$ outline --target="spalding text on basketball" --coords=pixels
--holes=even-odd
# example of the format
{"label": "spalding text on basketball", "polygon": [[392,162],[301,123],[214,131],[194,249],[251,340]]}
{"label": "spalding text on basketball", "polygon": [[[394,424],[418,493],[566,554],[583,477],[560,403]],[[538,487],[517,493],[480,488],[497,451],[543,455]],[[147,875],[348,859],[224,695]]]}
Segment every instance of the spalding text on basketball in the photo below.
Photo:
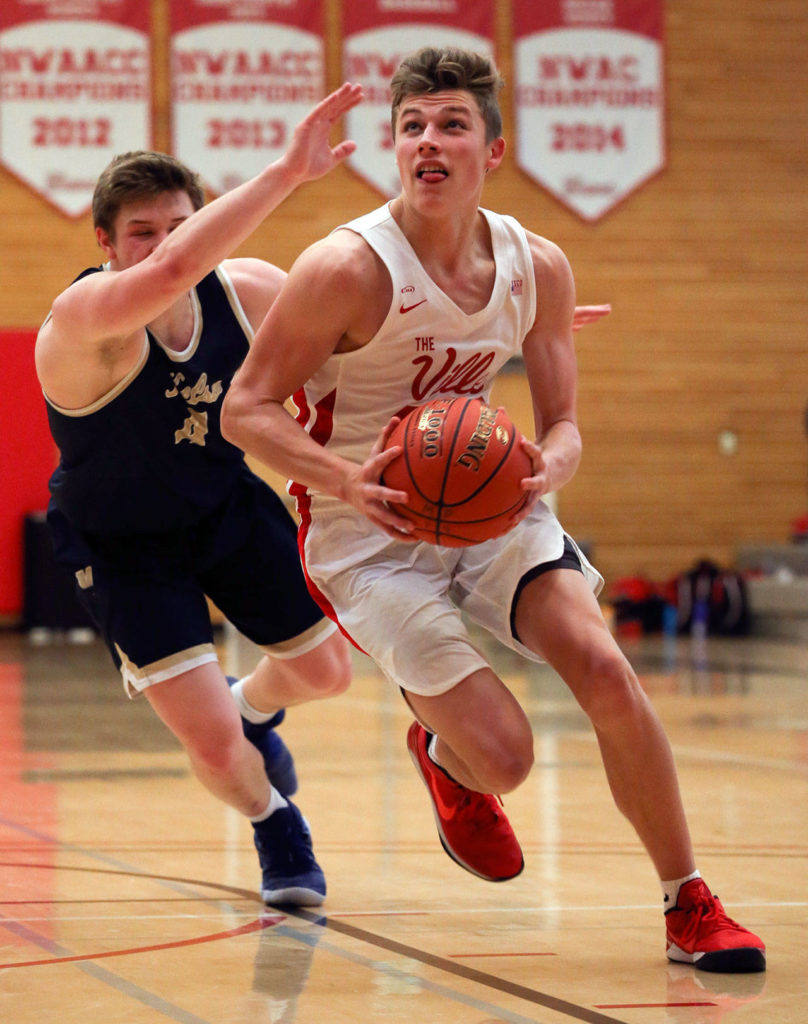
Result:
{"label": "spalding text on basketball", "polygon": [[[485,406],[481,409],[477,425],[465,447],[456,460],[458,464],[473,471],[477,472],[487,449],[493,433],[497,414],[496,410]],[[500,425],[496,432],[497,440],[503,443],[502,432],[506,435],[504,439],[507,443],[507,432]]]}

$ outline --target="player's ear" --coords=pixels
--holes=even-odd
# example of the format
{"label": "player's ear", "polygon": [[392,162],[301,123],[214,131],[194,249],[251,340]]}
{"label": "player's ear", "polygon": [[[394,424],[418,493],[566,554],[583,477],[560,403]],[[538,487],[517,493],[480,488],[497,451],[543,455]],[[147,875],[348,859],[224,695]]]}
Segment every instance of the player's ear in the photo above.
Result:
{"label": "player's ear", "polygon": [[503,159],[506,147],[506,140],[502,137],[498,137],[489,144],[489,156],[485,166],[487,172],[499,166]]}
{"label": "player's ear", "polygon": [[97,243],[104,253],[107,258],[111,259],[115,257],[115,248],[113,239],[107,231],[101,227],[96,227],[95,231]]}

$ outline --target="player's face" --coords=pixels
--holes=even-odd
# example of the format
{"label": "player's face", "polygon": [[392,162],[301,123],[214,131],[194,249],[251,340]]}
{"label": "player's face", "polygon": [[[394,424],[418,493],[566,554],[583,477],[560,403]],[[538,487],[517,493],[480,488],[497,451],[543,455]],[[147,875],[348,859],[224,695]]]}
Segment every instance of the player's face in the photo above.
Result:
{"label": "player's face", "polygon": [[473,95],[466,90],[447,90],[439,93],[412,95],[404,98],[399,109],[396,122],[395,152],[404,195],[417,204],[439,202],[451,198],[453,204],[464,198],[476,206],[486,171],[499,165],[505,148],[504,140],[500,138],[486,144],[485,122]]}
{"label": "player's face", "polygon": [[112,233],[107,233],[100,228],[96,229],[98,241],[113,269],[122,270],[132,266],[146,258],[173,230],[194,212],[193,204],[185,191],[164,192],[156,197],[134,201],[123,205],[116,216]]}

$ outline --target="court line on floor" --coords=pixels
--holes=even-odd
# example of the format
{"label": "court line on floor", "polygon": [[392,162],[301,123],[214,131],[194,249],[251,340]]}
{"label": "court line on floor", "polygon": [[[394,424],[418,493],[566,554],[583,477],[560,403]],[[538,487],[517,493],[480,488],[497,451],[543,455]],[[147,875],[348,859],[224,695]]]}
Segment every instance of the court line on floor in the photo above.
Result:
{"label": "court line on floor", "polygon": [[[632,652],[625,652],[636,672],[640,675],[652,670],[667,676],[672,676],[682,671],[731,674],[738,674],[747,678],[751,676],[772,676],[785,679],[804,680],[804,668],[798,665],[794,667],[770,664],[757,664],[722,658],[720,654],[709,657],[703,664],[685,649],[673,661],[666,656],[649,652],[638,655]],[[794,641],[793,648],[803,650],[803,641]]]}
{"label": "court line on floor", "polygon": [[[276,921],[268,917],[263,917],[236,928],[180,940],[174,940],[169,942],[83,954],[66,954],[37,960],[0,963],[0,970],[45,966],[76,962],[91,961],[179,948],[219,941],[259,931],[283,920],[285,915],[279,914]],[[0,913],[0,926],[19,925],[19,919],[9,921]],[[16,930],[10,926],[11,931]]]}
{"label": "court line on floor", "polygon": [[[545,1008],[586,1024],[626,1024],[618,1019],[533,989],[507,981],[489,973],[478,970],[358,927],[352,924],[300,908],[276,907],[277,912],[324,927],[375,948],[379,948],[474,983]],[[48,865],[49,870],[101,874],[120,875],[157,881],[170,887],[189,886],[200,887],[260,902],[260,898],[251,891],[203,880],[141,872],[135,869],[130,870],[60,865],[55,867]],[[123,954],[119,951],[108,951],[94,956],[90,954],[78,957],[60,948],[61,957],[48,961],[29,962],[20,966],[43,966],[50,962],[63,964],[66,960],[83,961],[78,967],[90,967],[95,959]],[[0,925],[13,928],[15,923],[0,917]],[[43,948],[49,948],[40,937],[36,944]],[[143,1000],[130,985],[132,996]],[[19,865],[42,869],[46,865]],[[123,951],[130,953],[145,952],[145,949]],[[144,989],[143,996],[151,996]]]}
{"label": "court line on floor", "polygon": [[[359,953],[301,932],[295,927],[284,924],[272,930],[272,934],[289,937],[300,943],[325,951],[332,955],[367,968],[376,974],[382,974],[387,978],[408,983],[452,1001],[492,1015],[504,1024],[539,1024],[535,1017],[526,1017],[521,1014],[511,1011],[499,1004],[491,1003],[459,991],[391,963],[386,963]],[[325,921],[318,920],[318,924],[325,927]]]}
{"label": "court line on floor", "polygon": [[[452,962],[448,959],[396,941],[320,913],[287,907],[274,908],[279,915],[298,918],[325,929],[345,935],[372,947],[385,949],[405,958],[430,966],[445,974],[452,975],[539,1006],[585,1024],[627,1024],[618,1019],[538,991],[506,981],[496,976]],[[74,866],[27,865],[17,862],[16,867],[48,868],[54,870],[127,876],[152,880],[171,888],[192,886],[212,890],[254,903],[261,902],[255,892],[204,880],[148,873],[135,869],[127,870]],[[134,999],[154,1008],[182,1024],[210,1024],[182,1009],[94,964],[95,957],[88,953],[79,967]],[[463,993],[419,978],[419,983],[436,993],[479,1009],[490,1009],[489,1005]],[[53,952],[64,952],[49,940],[17,923],[0,919],[4,925]],[[344,951],[348,958],[354,957],[374,970],[383,969],[377,961]],[[521,1024],[528,1019],[494,1007],[502,1017],[514,1024]],[[522,911],[536,912],[537,907],[511,909],[510,913]],[[398,969],[384,964],[384,972],[395,974]],[[235,934],[251,930],[249,925],[231,932]],[[105,955],[121,955],[139,950],[128,950]],[[191,944],[184,940],[164,946]],[[575,908],[592,912],[592,906]],[[251,928],[266,927],[255,921]],[[335,946],[332,952],[343,953]],[[70,955],[71,960],[83,959]],[[648,909],[643,905],[637,909]]]}
{"label": "court line on floor", "polygon": [[[585,1024],[627,1024],[615,1018],[530,988],[505,981],[498,977],[365,930],[346,922],[301,909],[283,907],[273,909],[343,934],[373,947],[384,949],[441,971],[543,1007]],[[55,870],[120,875],[155,881],[175,891],[186,891],[188,886],[210,890],[260,904],[260,899],[255,892],[204,880],[148,873],[91,850],[60,841],[0,815],[0,822],[58,848],[75,852],[107,864],[116,864],[116,869],[44,864],[22,864],[18,862],[13,866]],[[92,974],[133,998],[148,1005],[184,1024],[209,1024],[153,994],[143,990],[88,960],[76,966]],[[541,907],[511,908],[510,913],[524,911],[535,912],[548,909]],[[50,940],[40,937],[40,948],[49,948]],[[203,902],[212,901],[216,898],[201,896]],[[575,908],[592,911],[592,906]],[[644,904],[637,909],[648,909]]]}
{"label": "court line on floor", "polygon": [[[209,936],[157,945],[92,954],[56,956],[46,960],[0,964],[0,971],[12,967],[30,967],[54,964],[76,963],[86,973],[110,985],[129,997],[151,1007],[183,1024],[210,1024],[193,1014],[97,965],[95,961],[105,957],[115,957],[162,950],[224,939],[269,928],[304,944],[314,946],[333,955],[394,979],[403,979],[416,984],[419,988],[482,1012],[495,1014],[497,1019],[510,1024],[538,1024],[537,1020],[513,1012],[500,1005],[488,1002],[397,967],[340,947],[329,942],[313,941],[297,929],[279,923],[284,920],[284,915],[279,915],[275,921],[264,916],[240,928]],[[14,922],[4,920],[0,914],[0,924],[29,942],[48,948],[56,954],[65,948]],[[597,1018],[577,1018],[585,1020],[593,1019],[623,1024],[600,1014]],[[315,918],[314,924],[321,926],[325,923],[323,919]]]}
{"label": "court line on floor", "polygon": [[[123,995],[152,1009],[180,1024],[211,1024],[213,1023],[164,999],[153,992],[145,989],[91,960],[75,964],[81,972],[114,989]],[[0,917],[0,924],[29,943],[57,954],[67,951],[65,947],[34,931]],[[54,959],[54,963],[65,963],[64,959]]]}
{"label": "court line on floor", "polygon": [[446,958],[377,934],[325,915],[319,916],[303,908],[283,908],[290,917],[297,917],[310,923],[315,923],[369,945],[377,947],[437,969],[443,972],[526,1001],[587,1024],[626,1024],[617,1019],[576,1004],[452,961]]}
{"label": "court line on floor", "polygon": [[724,764],[732,764],[742,767],[754,767],[791,772],[801,775],[808,775],[808,765],[801,764],[793,760],[732,753],[727,751],[711,750],[674,743],[672,746],[677,757],[686,758]]}
{"label": "court line on floor", "polygon": [[[787,758],[774,758],[689,746],[671,741],[671,745],[674,755],[678,758],[733,765],[740,767],[752,767],[791,772],[801,775],[808,775],[808,766]],[[593,744],[597,744],[597,736],[586,733],[575,738]]]}
{"label": "court line on floor", "polygon": [[[440,915],[444,917],[472,914],[477,917],[502,913],[506,913],[513,917],[523,914],[537,915],[543,913],[553,914],[578,912],[588,914],[633,911],[650,911],[658,909],[656,904],[623,904],[611,906],[564,906],[497,908],[476,908],[446,909],[413,913],[406,911],[389,910],[382,912],[343,911],[328,915],[332,919],[359,918],[372,917],[394,919]],[[222,916],[221,911],[215,914],[127,914],[124,918],[128,921],[200,921],[210,919],[218,919]],[[747,910],[772,909],[806,909],[808,901],[748,901],[732,902],[733,910],[740,908]],[[82,921],[102,922],[121,919],[121,915],[60,914],[58,920],[63,923]],[[461,954],[468,957],[529,956],[557,955],[553,953],[507,953],[503,954],[485,952],[477,954]],[[13,921],[31,924],[53,922],[53,916],[22,916],[15,914]],[[231,905],[226,911],[229,917],[253,919],[254,913],[238,909]],[[49,901],[40,901],[54,907],[60,907],[86,901],[53,899]],[[0,907],[26,905],[29,901],[0,901]],[[130,899],[102,901],[111,905],[133,903]],[[196,902],[211,902],[211,897],[201,898]],[[22,867],[27,866],[15,862],[11,867]],[[160,902],[152,897],[148,902]],[[88,900],[89,905],[98,901]],[[0,912],[0,922],[4,918]]]}

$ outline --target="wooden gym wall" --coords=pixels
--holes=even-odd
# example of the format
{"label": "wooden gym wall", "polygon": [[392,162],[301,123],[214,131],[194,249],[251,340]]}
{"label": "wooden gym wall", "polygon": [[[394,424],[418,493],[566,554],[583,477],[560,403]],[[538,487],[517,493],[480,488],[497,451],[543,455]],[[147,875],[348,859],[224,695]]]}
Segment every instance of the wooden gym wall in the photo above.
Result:
{"label": "wooden gym wall", "polygon": [[[808,509],[808,445],[802,421],[808,397],[808,268],[806,170],[808,151],[807,11],[803,0],[668,0],[666,16],[668,168],[599,222],[585,225],[516,169],[511,152],[487,187],[484,204],[517,216],[527,227],[560,243],[574,267],[580,303],[612,302],[611,317],[577,335],[584,458],[577,477],[558,495],[561,519],[574,536],[592,542],[595,560],[608,577],[639,572],[661,580],[705,555],[730,564],[738,543],[787,540],[791,520]],[[0,327],[36,327],[46,314],[49,301],[83,267],[98,260],[89,216],[71,222],[0,168],[0,247],[3,253]],[[344,167],[323,182],[309,185],[290,198],[241,251],[287,267],[302,248],[337,224],[377,205],[381,197]],[[169,145],[167,0],[152,0],[155,66],[155,146]],[[525,430],[531,429],[527,389],[519,373],[508,373],[495,392]],[[329,85],[339,84],[340,0],[327,0]],[[497,0],[497,45],[502,71],[510,79],[510,4]],[[738,435],[737,452],[721,454],[718,436],[725,429]],[[503,99],[506,133],[510,138],[514,114],[507,89]]]}

